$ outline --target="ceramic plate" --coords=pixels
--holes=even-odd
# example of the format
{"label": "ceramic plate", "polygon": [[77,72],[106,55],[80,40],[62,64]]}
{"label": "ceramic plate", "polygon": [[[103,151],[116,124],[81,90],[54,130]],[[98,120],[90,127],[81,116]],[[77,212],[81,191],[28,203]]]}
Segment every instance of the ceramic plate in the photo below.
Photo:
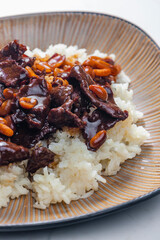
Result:
{"label": "ceramic plate", "polygon": [[30,194],[15,200],[10,201],[8,207],[0,209],[0,230],[2,231],[38,228],[54,227],[92,218],[121,209],[159,193],[160,181],[160,51],[156,44],[145,32],[135,25],[117,17],[96,13],[70,12],[56,12],[54,13],[45,13],[33,14],[2,18],[0,20],[0,48],[13,39],[18,39],[23,43],[33,48],[37,47],[45,50],[50,44],[63,43],[70,45],[77,45],[81,48],[86,48],[90,53],[97,49],[103,52],[112,53],[116,53],[117,61],[122,67],[132,80],[131,87],[134,91],[134,102],[139,110],[144,113],[144,119],[138,123],[145,126],[146,130],[150,132],[151,137],[145,143],[142,147],[142,153],[131,160],[125,162],[116,176],[106,177],[108,183],[99,185],[99,190],[87,199],[81,199],[77,201],[73,201],[68,205],[62,203],[51,205],[47,210],[40,210],[33,208],[33,200]]}

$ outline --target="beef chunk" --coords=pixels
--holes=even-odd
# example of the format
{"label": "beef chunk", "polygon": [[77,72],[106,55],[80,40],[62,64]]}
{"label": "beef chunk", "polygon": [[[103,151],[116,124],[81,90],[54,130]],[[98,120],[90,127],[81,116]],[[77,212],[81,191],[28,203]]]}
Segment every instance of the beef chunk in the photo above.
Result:
{"label": "beef chunk", "polygon": [[35,59],[33,56],[33,58],[26,56],[28,55],[23,54],[20,59],[20,60],[17,61],[19,65],[20,65],[25,68],[27,66],[28,66],[32,67],[34,63]]}
{"label": "beef chunk", "polygon": [[23,55],[23,54],[27,49],[25,45],[21,44],[19,44],[17,40],[15,40],[11,42],[3,48],[1,49],[0,54],[0,61],[3,61],[9,58],[10,59],[12,59],[16,61],[20,60],[22,55]]}
{"label": "beef chunk", "polygon": [[17,99],[20,99],[22,97],[31,97],[37,100],[37,105],[35,105],[32,109],[28,110],[22,109],[21,110],[26,113],[26,117],[25,118],[30,128],[36,128],[41,129],[45,121],[45,119],[49,111],[50,102],[50,98],[45,80],[40,78],[38,79],[32,79],[30,82],[30,84],[22,86],[19,90],[16,96]]}
{"label": "beef chunk", "polygon": [[54,107],[58,107],[65,103],[70,97],[70,96],[73,91],[73,87],[71,85],[63,86],[63,82],[59,80],[60,81],[54,81],[52,85],[53,87],[50,93],[51,95],[52,106]]}
{"label": "beef chunk", "polygon": [[71,109],[73,104],[73,100],[69,99],[68,101],[61,106],[60,107],[51,109],[48,115],[48,121],[58,127],[67,126],[77,127],[81,128],[83,127],[83,123],[79,117],[75,114],[71,112]]}
{"label": "beef chunk", "polygon": [[57,129],[53,126],[52,126],[46,121],[44,125],[41,129],[32,129],[28,128],[27,124],[24,122],[20,124],[19,125],[17,128],[15,133],[11,139],[12,142],[25,147],[30,148],[34,147],[36,143],[37,143],[41,140],[47,138],[49,134],[54,133],[56,130]]}
{"label": "beef chunk", "polygon": [[21,146],[19,146],[13,143],[0,140],[0,166],[7,165],[10,163],[18,162],[27,159],[29,157],[29,153],[28,149]]}
{"label": "beef chunk", "polygon": [[2,62],[0,62],[0,83],[4,84],[7,87],[14,87],[21,82],[21,81],[26,79],[28,75],[27,71],[16,63],[14,60],[6,60]]}
{"label": "beef chunk", "polygon": [[38,147],[36,148],[32,151],[32,152],[31,156],[28,162],[27,169],[27,170],[29,173],[33,173],[35,172],[40,168],[44,168],[44,167],[49,165],[50,163],[54,161],[54,156],[55,154],[51,151],[48,149],[44,147]]}
{"label": "beef chunk", "polygon": [[74,90],[72,94],[71,93],[71,98],[73,101],[73,105],[72,112],[76,114],[77,116],[81,118],[83,116],[84,112],[89,112],[89,109],[92,105],[92,103],[88,101],[88,100],[85,96],[80,90],[80,87],[76,85],[75,87],[74,85]]}
{"label": "beef chunk", "polygon": [[24,121],[26,118],[26,114],[20,109],[16,109],[14,114],[11,115],[11,118],[13,122],[15,125],[20,123]]}
{"label": "beef chunk", "polygon": [[85,95],[96,107],[110,115],[111,117],[120,119],[122,120],[126,119],[128,115],[124,112],[115,104],[109,101],[105,102],[98,98],[93,92],[89,90],[89,85],[95,84],[95,83],[91,77],[83,70],[82,66],[78,65],[77,65],[73,67],[70,74],[70,77],[73,78],[79,82],[81,90],[82,90]]}

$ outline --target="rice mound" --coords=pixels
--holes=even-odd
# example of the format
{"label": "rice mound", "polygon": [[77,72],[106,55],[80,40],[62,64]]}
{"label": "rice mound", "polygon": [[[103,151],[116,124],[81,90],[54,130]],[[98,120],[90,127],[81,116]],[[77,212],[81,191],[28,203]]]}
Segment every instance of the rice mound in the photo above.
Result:
{"label": "rice mound", "polygon": [[[115,101],[120,108],[129,112],[129,117],[124,121],[120,121],[111,129],[107,131],[107,139],[103,145],[95,152],[89,151],[87,148],[81,133],[72,133],[66,130],[62,131],[57,130],[57,131],[53,136],[54,141],[51,141],[48,148],[55,153],[56,157],[59,162],[54,169],[47,167],[38,170],[33,176],[33,181],[31,182],[27,176],[24,166],[27,160],[20,163],[15,163],[4,167],[0,167],[0,207],[6,207],[10,199],[18,198],[19,196],[28,194],[30,188],[33,192],[33,197],[35,198],[35,202],[34,206],[38,208],[44,209],[52,203],[55,203],[63,201],[69,204],[71,200],[76,200],[80,198],[84,198],[90,196],[94,191],[98,190],[98,181],[105,183],[106,181],[103,177],[103,175],[111,175],[115,174],[119,171],[121,163],[128,159],[130,159],[141,153],[141,146],[145,140],[149,137],[149,133],[141,126],[137,126],[136,123],[143,116],[142,112],[136,111],[134,104],[132,103],[133,91],[128,89],[129,87],[130,80],[122,70],[116,82],[111,85],[114,95]],[[27,50],[25,54],[29,56],[39,56],[43,57],[47,56],[51,56],[55,53],[66,55],[67,58],[75,58],[82,63],[88,56],[85,49],[78,49],[77,46],[72,46],[68,47],[63,44],[58,44],[52,47],[52,45],[44,52],[39,49],[34,49],[33,51]],[[107,55],[96,50],[92,55],[102,57],[106,57]],[[110,57],[115,61],[115,55],[111,53]],[[41,142],[45,145],[45,141]]]}

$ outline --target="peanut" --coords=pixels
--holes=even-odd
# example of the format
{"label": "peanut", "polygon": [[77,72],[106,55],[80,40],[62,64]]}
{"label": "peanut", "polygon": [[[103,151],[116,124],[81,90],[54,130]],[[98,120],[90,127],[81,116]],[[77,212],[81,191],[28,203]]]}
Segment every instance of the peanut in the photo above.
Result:
{"label": "peanut", "polygon": [[9,114],[9,113],[11,109],[11,100],[9,99],[5,101],[4,101],[0,107],[0,116],[4,116],[8,114]]}
{"label": "peanut", "polygon": [[98,132],[90,141],[90,147],[94,149],[97,149],[98,148],[105,142],[107,134],[106,136],[106,130],[102,130]]}
{"label": "peanut", "polygon": [[48,62],[40,62],[35,64],[37,69],[41,71],[45,70],[47,72],[45,73],[50,73],[51,71],[51,69],[47,63]]}
{"label": "peanut", "polygon": [[26,97],[22,97],[21,99],[20,97],[19,103],[22,108],[27,109],[31,109],[37,104],[37,100],[32,98]]}
{"label": "peanut", "polygon": [[2,123],[0,123],[0,133],[4,135],[9,137],[13,136],[14,133],[12,129],[6,125]]}
{"label": "peanut", "polygon": [[93,70],[96,76],[103,76],[101,77],[106,76],[107,76],[111,74],[111,69],[109,68],[107,69],[95,69]]}
{"label": "peanut", "polygon": [[30,68],[32,67],[26,66],[25,69],[27,70],[29,77],[34,77],[38,78],[38,74],[37,76],[32,69]]}
{"label": "peanut", "polygon": [[6,99],[12,99],[13,97],[14,92],[13,89],[9,88],[7,88],[3,90],[3,95],[5,98]]}
{"label": "peanut", "polygon": [[0,119],[0,123],[7,125],[7,123],[6,119],[2,118],[1,116]]}
{"label": "peanut", "polygon": [[108,98],[108,93],[107,92],[102,86],[98,85],[90,85],[89,88],[92,92],[96,94],[98,97],[104,101],[106,101]]}

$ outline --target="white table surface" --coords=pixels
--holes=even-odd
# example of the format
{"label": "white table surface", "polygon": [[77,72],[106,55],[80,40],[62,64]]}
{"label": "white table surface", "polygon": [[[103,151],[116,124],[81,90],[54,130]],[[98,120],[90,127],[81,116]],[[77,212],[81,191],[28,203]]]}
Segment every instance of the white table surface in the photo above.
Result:
{"label": "white table surface", "polygon": [[[133,207],[123,211],[101,218],[87,222],[56,229],[33,231],[14,233],[0,233],[0,240],[8,240],[12,239],[19,240],[64,240],[82,240],[80,239],[89,240],[109,240],[153,240],[160,240],[160,195],[144,202],[140,203]],[[0,0],[0,17],[18,14],[38,12],[57,11],[93,11],[107,13],[121,17],[134,23],[142,28],[160,45],[160,0],[135,0],[131,1],[127,0],[78,0],[80,1],[72,0],[38,0]]]}

